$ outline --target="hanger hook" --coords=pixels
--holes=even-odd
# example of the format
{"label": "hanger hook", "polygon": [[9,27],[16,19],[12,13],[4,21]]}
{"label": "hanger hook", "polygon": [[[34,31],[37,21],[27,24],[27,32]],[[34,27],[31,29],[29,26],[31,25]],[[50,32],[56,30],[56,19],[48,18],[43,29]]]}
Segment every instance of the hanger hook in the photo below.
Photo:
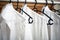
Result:
{"label": "hanger hook", "polygon": [[48,1],[46,0],[45,0],[46,2],[46,7],[48,5]]}
{"label": "hanger hook", "polygon": [[8,2],[11,3],[11,0]]}
{"label": "hanger hook", "polygon": [[25,4],[26,4],[26,0],[25,0]]}
{"label": "hanger hook", "polygon": [[51,11],[54,5],[54,1],[52,0],[51,0],[52,4],[51,7]]}
{"label": "hanger hook", "polygon": [[35,3],[34,8],[36,8],[37,0],[35,0]]}
{"label": "hanger hook", "polygon": [[37,1],[38,0],[35,0],[35,4],[32,10],[36,11],[37,12],[38,12],[37,7],[36,9]]}
{"label": "hanger hook", "polygon": [[17,6],[16,11],[18,8],[19,0],[17,0]]}
{"label": "hanger hook", "polygon": [[52,4],[52,7],[54,5],[54,1],[52,0],[51,0]]}

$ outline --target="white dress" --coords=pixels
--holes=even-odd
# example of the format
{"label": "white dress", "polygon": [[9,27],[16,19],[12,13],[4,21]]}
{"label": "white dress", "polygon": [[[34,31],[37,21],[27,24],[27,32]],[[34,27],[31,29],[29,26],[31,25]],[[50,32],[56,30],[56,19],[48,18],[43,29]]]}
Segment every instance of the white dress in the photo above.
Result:
{"label": "white dress", "polygon": [[8,4],[2,9],[2,10],[1,14],[3,18],[6,22],[7,23],[10,30],[10,40],[21,40],[21,35],[24,31],[24,19],[25,21],[24,17],[19,14],[13,7],[12,3]]}
{"label": "white dress", "polygon": [[48,40],[48,35],[47,24],[46,20],[47,21],[43,16],[42,16],[35,12],[29,8],[28,8],[26,4],[23,8],[23,10],[33,18],[33,23],[31,24],[28,23],[28,18],[29,18],[24,12],[23,15],[25,17],[26,21],[25,26],[26,24],[25,29],[25,39],[23,40]]}

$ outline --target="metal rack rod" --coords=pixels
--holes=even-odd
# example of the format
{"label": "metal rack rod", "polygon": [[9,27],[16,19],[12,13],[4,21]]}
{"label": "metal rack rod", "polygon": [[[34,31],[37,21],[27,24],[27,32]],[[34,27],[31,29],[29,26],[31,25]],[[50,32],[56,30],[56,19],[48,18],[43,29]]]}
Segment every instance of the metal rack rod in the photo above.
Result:
{"label": "metal rack rod", "polygon": [[[37,2],[37,4],[45,4],[47,2],[43,1],[39,1],[41,2]],[[60,2],[54,2],[55,5],[60,5]],[[30,4],[34,4],[36,2],[29,2],[29,1],[26,3]],[[52,4],[52,2],[50,1],[48,1],[48,4]],[[24,1],[19,1],[20,3],[24,3]],[[1,2],[10,2],[8,1],[0,1]],[[18,2],[16,1],[11,1],[14,2]]]}

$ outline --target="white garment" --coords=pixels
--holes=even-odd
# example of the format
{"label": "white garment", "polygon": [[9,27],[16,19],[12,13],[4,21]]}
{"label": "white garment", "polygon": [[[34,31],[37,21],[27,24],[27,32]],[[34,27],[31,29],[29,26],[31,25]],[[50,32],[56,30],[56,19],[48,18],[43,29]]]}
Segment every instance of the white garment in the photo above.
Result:
{"label": "white garment", "polygon": [[55,13],[57,20],[57,26],[58,24],[57,29],[57,40],[60,40],[60,14],[59,16],[57,12]]}
{"label": "white garment", "polygon": [[10,34],[10,30],[7,24],[1,16],[0,14],[0,40],[9,40],[9,34],[10,36],[9,32]]}
{"label": "white garment", "polygon": [[10,30],[8,26],[4,20],[1,24],[1,30],[2,36],[2,40],[9,40],[10,38],[9,39],[10,34]]}
{"label": "white garment", "polygon": [[33,11],[29,8],[28,8],[26,4],[23,8],[23,10],[33,18],[33,23],[31,24],[28,23],[28,18],[29,18],[24,12],[23,15],[25,17],[26,21],[25,26],[26,24],[25,29],[25,40],[48,40],[48,35],[47,31],[48,33],[47,28],[47,24],[46,19],[42,16]]}
{"label": "white garment", "polygon": [[[59,35],[60,31],[59,33],[60,29],[59,30],[60,26],[60,20],[59,22],[60,18],[54,13],[56,12],[52,12],[48,7],[48,6],[45,7],[45,11],[44,12],[53,19],[53,22],[54,24],[50,26],[49,25],[50,29],[51,33],[50,31],[51,34],[49,35],[51,35],[50,38],[51,36],[50,40],[60,40],[60,33]],[[47,21],[49,20],[46,16],[44,17],[48,20]],[[48,28],[48,30],[49,30],[49,29]]]}
{"label": "white garment", "polygon": [[2,39],[1,36],[2,38],[1,33],[1,25],[0,28],[0,40]]}
{"label": "white garment", "polygon": [[2,38],[1,33],[1,25],[0,27],[0,40],[2,40],[2,39],[1,36]]}
{"label": "white garment", "polygon": [[7,23],[9,28],[10,28],[10,40],[21,40],[21,35],[24,31],[24,20],[25,20],[22,16],[22,15],[17,12],[13,7],[12,3],[8,4],[7,4],[3,9],[1,13],[1,14],[3,18],[6,22]]}
{"label": "white garment", "polygon": [[1,29],[1,20],[2,22],[1,18],[1,14],[0,17],[0,40],[2,40],[2,36]]}

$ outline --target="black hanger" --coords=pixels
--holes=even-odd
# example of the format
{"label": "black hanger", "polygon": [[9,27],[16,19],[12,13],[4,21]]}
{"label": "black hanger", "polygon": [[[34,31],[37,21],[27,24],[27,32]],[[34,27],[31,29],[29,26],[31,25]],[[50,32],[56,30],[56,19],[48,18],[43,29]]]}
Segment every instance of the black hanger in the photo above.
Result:
{"label": "black hanger", "polygon": [[[49,18],[47,25],[52,25],[54,24],[50,22],[53,21],[53,19],[46,14],[44,13],[45,9],[46,8],[44,8],[42,12],[43,14]],[[48,5],[48,4],[47,0],[45,0],[46,2],[46,3],[45,7]]]}
{"label": "black hanger", "polygon": [[8,2],[11,3],[11,0]]}
{"label": "black hanger", "polygon": [[[29,17],[28,22],[30,24],[34,23],[33,22],[33,18],[22,9],[21,8],[19,9],[23,12]],[[25,1],[24,5],[25,3],[26,5],[26,0]],[[29,11],[29,10],[28,9],[28,11]],[[31,22],[31,20],[32,20],[32,21]]]}
{"label": "black hanger", "polygon": [[[54,20],[46,14],[44,13],[45,7],[43,10],[43,14],[45,14],[49,19],[47,25],[52,25],[54,24],[50,22]],[[45,0],[46,2],[45,8],[48,4],[47,0]]]}
{"label": "black hanger", "polygon": [[19,0],[17,0],[17,5],[16,10],[18,10],[18,8]]}
{"label": "black hanger", "polygon": [[[54,5],[54,2],[55,1],[51,0],[52,4],[51,5],[51,9]],[[54,8],[53,10],[55,10]]]}
{"label": "black hanger", "polygon": [[37,13],[38,11],[37,7],[36,9],[37,1],[38,0],[35,0],[35,4],[32,10],[36,11]]}
{"label": "black hanger", "polygon": [[49,5],[48,4],[48,1],[46,0],[44,1],[46,1],[46,5],[45,6]]}
{"label": "black hanger", "polygon": [[[46,14],[44,12],[45,8],[44,7],[43,11],[37,10],[37,8],[35,7],[36,11],[43,13],[43,14],[49,18],[47,25],[51,25],[54,24],[50,22],[54,20]],[[47,4],[47,0],[46,0],[46,4],[45,7],[46,7],[48,3]],[[35,0],[36,2],[35,6],[37,4],[37,1]]]}
{"label": "black hanger", "polygon": [[26,0],[25,0],[24,5],[26,4]]}
{"label": "black hanger", "polygon": [[[54,6],[54,2],[55,1],[51,0],[52,3],[51,8]],[[60,14],[60,11],[53,8],[52,10],[56,11],[54,12],[59,12]]]}
{"label": "black hanger", "polygon": [[43,12],[45,10],[43,9],[42,13],[49,18],[47,25],[52,25],[54,24],[50,22],[53,21],[53,19]]}

